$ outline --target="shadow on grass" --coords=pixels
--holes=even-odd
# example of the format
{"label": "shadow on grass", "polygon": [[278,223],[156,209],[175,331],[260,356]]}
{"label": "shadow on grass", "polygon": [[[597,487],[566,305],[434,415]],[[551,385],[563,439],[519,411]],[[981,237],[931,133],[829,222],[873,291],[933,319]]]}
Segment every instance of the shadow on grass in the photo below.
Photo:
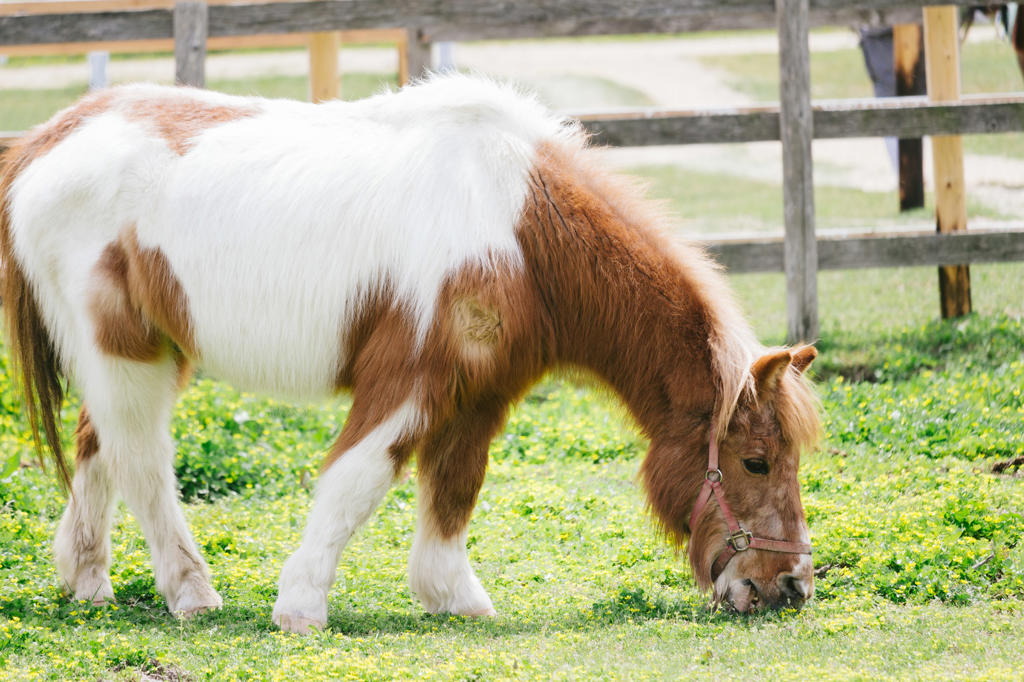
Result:
{"label": "shadow on grass", "polygon": [[[646,594],[643,588],[622,588],[586,608],[563,611],[558,617],[539,612],[534,616],[502,615],[492,618],[480,618],[426,614],[413,604],[407,611],[400,608],[379,608],[363,611],[348,607],[331,607],[326,634],[351,637],[410,634],[435,635],[440,632],[469,633],[495,637],[552,631],[587,632],[627,623],[636,624],[651,621],[673,621],[700,624],[748,623],[753,626],[778,618],[781,614],[769,612],[748,616],[710,607],[698,594],[676,598],[654,597]],[[222,637],[261,637],[280,632],[271,619],[271,604],[256,606],[227,603],[219,610],[198,615],[182,621],[167,611],[162,598],[123,598],[115,608],[97,607],[49,595],[7,603],[0,610],[0,618],[16,618],[25,623],[60,633],[73,624],[75,628],[103,632],[137,633],[143,630],[177,633],[186,636],[193,632],[217,629]],[[11,641],[5,654],[15,653],[25,642]]]}

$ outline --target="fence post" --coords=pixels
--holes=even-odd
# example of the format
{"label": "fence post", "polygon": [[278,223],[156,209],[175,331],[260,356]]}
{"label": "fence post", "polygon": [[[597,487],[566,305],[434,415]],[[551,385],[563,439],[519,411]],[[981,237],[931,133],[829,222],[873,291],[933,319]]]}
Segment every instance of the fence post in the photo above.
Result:
{"label": "fence post", "polygon": [[314,102],[321,102],[338,98],[340,94],[339,79],[339,64],[340,34],[336,32],[318,32],[309,35],[310,85],[310,99]]}
{"label": "fence post", "polygon": [[409,50],[408,46],[410,41],[410,32],[405,32],[404,37],[397,43],[396,48],[398,51],[398,82],[399,86],[404,86],[410,81],[409,68]]}
{"label": "fence post", "polygon": [[410,28],[406,45],[406,58],[407,70],[409,81],[421,78],[428,74],[433,68],[432,57],[432,43],[424,41],[419,30]]}
{"label": "fence post", "polygon": [[108,68],[109,64],[110,53],[106,51],[90,51],[87,56],[90,74],[89,79],[89,91],[96,90],[105,88],[109,86]]}
{"label": "fence post", "polygon": [[173,28],[175,51],[175,82],[180,85],[199,87],[205,87],[205,68],[206,46],[208,31],[208,13],[205,1],[180,0],[175,3],[173,11]]}
{"label": "fence post", "polygon": [[[938,102],[958,101],[960,97],[960,71],[958,25],[959,14],[956,6],[943,6],[924,8],[925,58],[929,99]],[[959,232],[967,229],[962,137],[958,136],[932,136],[936,213],[936,228],[939,233]],[[965,265],[942,265],[938,268],[942,318],[948,318],[968,314],[971,310],[969,267]]]}
{"label": "fence post", "polygon": [[[916,24],[893,25],[893,59],[896,90],[895,94],[899,97],[926,94],[924,63],[922,59],[923,46],[921,25]],[[923,140],[919,137],[914,138],[900,138],[898,142],[900,211],[904,211],[924,207],[925,201],[923,170]]]}
{"label": "fence post", "polygon": [[815,340],[818,334],[817,296],[817,248],[815,230],[812,148],[813,128],[810,94],[810,76],[808,0],[776,0],[779,41],[780,85],[780,127],[782,147],[785,230],[784,261],[787,295],[787,339],[790,343]]}

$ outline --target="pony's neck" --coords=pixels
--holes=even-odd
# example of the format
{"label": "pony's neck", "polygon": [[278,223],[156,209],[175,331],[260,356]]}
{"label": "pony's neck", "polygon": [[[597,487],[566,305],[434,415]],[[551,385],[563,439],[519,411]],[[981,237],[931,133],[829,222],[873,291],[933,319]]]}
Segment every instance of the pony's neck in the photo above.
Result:
{"label": "pony's neck", "polygon": [[[698,278],[687,272],[655,232],[623,215],[624,203],[615,198],[613,182],[586,173],[556,154],[542,159],[532,178],[532,194],[525,213],[524,249],[549,321],[554,361],[582,367],[601,377],[620,395],[641,427],[652,440],[671,439],[693,428],[693,421],[714,413],[717,391],[710,342],[714,323]],[[693,256],[706,268],[700,256]]]}

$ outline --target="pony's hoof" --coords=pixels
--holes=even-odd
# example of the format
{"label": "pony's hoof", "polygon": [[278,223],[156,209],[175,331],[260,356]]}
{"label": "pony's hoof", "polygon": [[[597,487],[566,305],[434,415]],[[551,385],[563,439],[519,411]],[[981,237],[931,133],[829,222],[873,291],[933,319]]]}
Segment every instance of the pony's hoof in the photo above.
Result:
{"label": "pony's hoof", "polygon": [[323,630],[326,625],[323,621],[299,615],[292,615],[281,614],[273,616],[273,621],[283,632],[287,632],[299,634],[308,634],[314,632]]}
{"label": "pony's hoof", "polygon": [[179,597],[169,610],[177,617],[181,619],[188,619],[200,614],[219,609],[223,606],[223,601],[219,594],[210,586],[204,586],[201,588],[192,590],[185,594],[179,596]]}
{"label": "pony's hoof", "polygon": [[198,615],[220,609],[222,607],[222,603],[216,603],[218,604],[204,605],[200,605],[186,609],[180,609],[174,612],[174,615],[180,619],[187,620],[192,618]]}
{"label": "pony's hoof", "polygon": [[468,611],[458,614],[466,617],[477,618],[492,618],[496,616],[498,612],[492,607],[474,611]]}
{"label": "pony's hoof", "polygon": [[95,607],[102,607],[115,601],[113,591],[108,578],[91,584],[81,585],[74,590],[73,601],[86,602]]}

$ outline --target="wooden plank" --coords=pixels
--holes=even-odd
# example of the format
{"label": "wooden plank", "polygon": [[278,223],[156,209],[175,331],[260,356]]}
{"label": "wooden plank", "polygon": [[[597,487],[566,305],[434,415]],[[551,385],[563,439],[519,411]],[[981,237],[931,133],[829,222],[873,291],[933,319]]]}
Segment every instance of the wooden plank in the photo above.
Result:
{"label": "wooden plank", "polygon": [[[960,98],[959,25],[959,12],[955,6],[925,8],[924,15],[924,29],[926,48],[926,67],[929,97],[937,102],[954,101]],[[933,136],[932,140],[933,160],[933,174],[936,198],[936,230],[942,234],[967,230],[967,220],[962,138],[958,136]],[[968,266],[964,265],[944,265],[939,267],[940,307],[944,319],[968,314],[971,310],[970,279]]]}
{"label": "wooden plank", "polygon": [[[60,14],[173,8],[174,0],[31,0],[0,3],[0,15],[45,14]],[[862,12],[883,12],[895,9],[904,10],[937,4],[936,0],[903,1],[895,0],[862,0],[851,2],[844,0],[810,0],[811,13],[833,12],[852,8]],[[774,16],[773,4],[767,0],[755,0],[730,4],[741,9]],[[683,1],[674,3],[690,11],[713,9],[718,3],[713,2],[697,3]],[[208,0],[208,5],[238,5],[240,0]],[[254,5],[279,3],[283,0],[247,0],[243,4]],[[941,4],[958,4],[962,5],[977,4],[976,0],[944,0]],[[405,2],[395,0],[391,4],[395,7],[408,6]]]}
{"label": "wooden plank", "polygon": [[[591,0],[534,0],[510,4],[501,0],[463,0],[408,3],[401,0],[314,0],[303,2],[274,2],[238,5],[210,3],[210,37],[268,34],[305,33],[342,29],[419,28],[423,41],[642,33],[665,33],[769,27],[774,26],[773,0],[624,0],[614,3],[596,3]],[[67,14],[0,14],[0,45],[20,45],[156,39],[171,37],[171,9],[152,5],[161,3],[141,3],[138,10],[122,11],[97,9]],[[907,6],[921,6],[922,0],[913,2],[892,0],[893,9],[851,9],[847,3],[834,3],[815,15],[814,24],[842,25],[867,22],[873,16],[892,22],[908,20]],[[968,0],[952,0],[960,4],[969,4]]]}
{"label": "wooden plank", "polygon": [[173,13],[175,68],[175,82],[180,85],[199,87],[205,87],[205,70],[206,44],[208,31],[207,16],[207,7],[204,1],[181,0],[175,4]]}
{"label": "wooden plank", "polygon": [[[896,90],[895,95],[901,97],[927,94],[923,57],[923,38],[922,27],[918,24],[902,24],[893,26],[893,62]],[[925,203],[923,164],[923,141],[921,137],[900,137],[898,141],[899,189],[899,204],[901,212],[923,207]]]}
{"label": "wooden plank", "polygon": [[814,115],[816,138],[841,138],[892,135],[899,137],[916,137],[924,135],[958,133],[967,134],[1024,131],[1024,97],[1019,95],[999,96],[968,96],[957,102],[931,102],[923,98],[893,98],[881,100],[847,100],[816,104]]}
{"label": "wooden plank", "polygon": [[748,142],[780,139],[778,106],[766,106],[718,110],[623,110],[612,112],[568,112],[580,119],[597,144],[613,146],[640,146],[674,144],[695,144],[719,142]]}
{"label": "wooden plank", "polygon": [[[955,103],[933,103],[924,98],[855,99],[818,103],[812,106],[814,139],[893,136],[902,137],[919,137],[923,135],[960,133],[968,134],[1024,131],[1024,95],[990,96],[967,96]],[[776,105],[729,109],[701,110],[626,109],[602,112],[579,111],[568,112],[581,120],[598,143],[614,146],[634,146],[763,141],[780,140],[779,109]]]}
{"label": "wooden plank", "polygon": [[779,29],[780,103],[780,128],[782,147],[785,230],[785,267],[787,297],[787,339],[789,343],[815,340],[818,334],[817,307],[817,256],[814,221],[814,196],[812,151],[813,129],[810,95],[810,70],[808,0],[777,0]]}
{"label": "wooden plank", "polygon": [[[79,55],[98,49],[113,53],[153,52],[173,52],[173,39],[162,39],[76,43],[44,43],[31,45],[9,46],[0,46],[0,53],[10,56]],[[256,48],[307,47],[309,38],[303,34],[276,34],[270,35],[212,37],[207,40],[207,51]],[[406,32],[402,29],[368,29],[364,30],[338,31],[342,44],[393,43],[399,47],[404,45]]]}
{"label": "wooden plank", "polygon": [[339,77],[340,79],[339,64],[340,38],[337,32],[320,32],[309,35],[309,49],[310,73],[309,77],[310,93],[310,100],[315,103],[338,99],[340,95]]}
{"label": "wooden plank", "polygon": [[[29,1],[0,2],[0,16],[19,14],[62,14],[92,12],[127,11],[150,9],[173,9],[176,0],[27,0]],[[207,0],[207,5],[243,4],[236,0]],[[245,0],[244,4],[255,5],[271,2],[279,2],[283,0]]]}
{"label": "wooden plank", "polygon": [[[945,234],[926,232],[887,234],[866,234],[818,235],[818,269],[823,270],[839,270],[940,265],[955,263],[996,263],[1024,261],[1024,226],[1015,230],[976,231]],[[705,248],[732,273],[784,272],[784,240],[780,237],[742,240],[703,241]]]}
{"label": "wooden plank", "polygon": [[[776,25],[775,11],[721,12],[712,10],[671,15],[656,20],[632,18],[605,18],[585,11],[581,14],[552,21],[523,24],[507,24],[481,25],[469,23],[437,23],[423,27],[423,37],[432,41],[460,41],[490,39],[525,39],[541,37],[604,35],[696,33],[714,31],[763,30],[774,29]],[[811,12],[810,21],[812,26],[846,26],[866,24],[875,21],[892,24],[912,21],[920,16],[920,9],[896,8],[885,10],[863,10],[846,7],[839,9]]]}
{"label": "wooden plank", "polygon": [[975,0],[810,0],[811,6],[818,10],[833,10],[853,5],[866,10],[879,10],[896,7],[911,7],[920,8],[937,5],[966,6],[980,4]]}
{"label": "wooden plank", "polygon": [[80,43],[125,40],[165,39],[173,37],[172,11],[167,9],[156,9],[127,12],[100,12],[81,14],[0,16],[0,45],[30,45],[40,43]]}
{"label": "wooden plank", "polygon": [[943,233],[925,232],[914,235],[877,235],[819,241],[819,268],[837,270],[875,267],[890,267],[1010,262],[1024,260],[1024,232],[995,231],[985,232]]}

